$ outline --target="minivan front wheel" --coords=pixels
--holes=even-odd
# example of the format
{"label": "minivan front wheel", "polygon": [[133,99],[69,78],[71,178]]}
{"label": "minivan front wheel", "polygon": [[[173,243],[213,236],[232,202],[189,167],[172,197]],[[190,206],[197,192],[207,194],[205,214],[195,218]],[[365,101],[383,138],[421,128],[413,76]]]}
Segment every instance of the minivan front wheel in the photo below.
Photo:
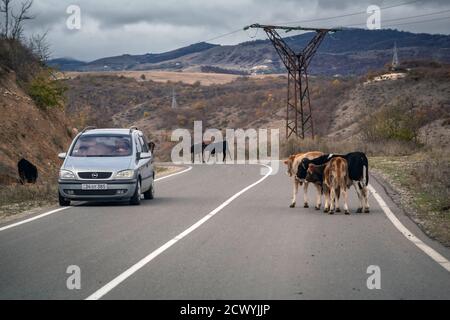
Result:
{"label": "minivan front wheel", "polygon": [[62,196],[60,192],[58,192],[59,200],[59,205],[62,206],[70,206],[71,201],[67,199]]}
{"label": "minivan front wheel", "polygon": [[133,205],[138,205],[140,204],[141,196],[141,182],[138,180],[136,184],[135,192],[130,200],[130,204]]}
{"label": "minivan front wheel", "polygon": [[154,180],[153,180],[149,189],[145,192],[144,193],[144,199],[154,199],[155,190],[154,185]]}

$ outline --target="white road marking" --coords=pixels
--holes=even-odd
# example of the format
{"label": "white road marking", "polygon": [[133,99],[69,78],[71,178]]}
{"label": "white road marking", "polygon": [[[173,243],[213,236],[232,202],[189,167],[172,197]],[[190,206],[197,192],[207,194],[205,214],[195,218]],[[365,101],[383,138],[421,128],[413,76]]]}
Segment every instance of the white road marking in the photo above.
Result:
{"label": "white road marking", "polygon": [[20,221],[6,226],[0,228],[0,232],[17,226],[33,221],[38,219],[52,214],[58,212],[59,212],[67,209],[71,207],[61,207],[63,208],[58,208],[33,217],[31,218]]}
{"label": "white road marking", "polygon": [[405,227],[393,213],[382,198],[373,187],[369,184],[368,188],[388,218],[401,233],[409,240],[413,243],[426,254],[439,264],[445,269],[450,272],[450,261],[440,254],[435,250],[426,244]]}
{"label": "white road marking", "polygon": [[[33,221],[44,217],[49,215],[74,207],[61,207],[38,215],[31,218],[27,219],[8,225],[1,227],[0,228],[0,232],[23,224],[28,223]],[[187,172],[191,170],[193,166],[190,166],[184,170],[155,179],[155,181],[159,181],[167,178]]]}
{"label": "white road marking", "polygon": [[159,181],[170,177],[184,173],[190,171],[192,168],[192,166],[190,166],[184,170],[171,174],[155,179],[155,181]]}
{"label": "white road marking", "polygon": [[261,164],[269,169],[268,171],[262,178],[243,189],[229,198],[219,206],[198,221],[190,227],[170,240],[154,251],[142,259],[125,271],[105,285],[85,299],[88,300],[98,300],[143,267],[169,248],[199,227],[241,195],[267,178],[272,172],[272,168],[264,164]]}

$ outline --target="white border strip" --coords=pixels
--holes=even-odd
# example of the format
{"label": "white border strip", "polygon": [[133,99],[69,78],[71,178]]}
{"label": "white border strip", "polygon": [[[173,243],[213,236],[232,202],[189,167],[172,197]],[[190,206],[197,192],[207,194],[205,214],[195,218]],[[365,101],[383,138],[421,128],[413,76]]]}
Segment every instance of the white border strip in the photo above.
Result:
{"label": "white border strip", "polygon": [[177,172],[155,179],[155,181],[159,181],[170,177],[184,173],[189,171],[194,167],[190,166],[184,170]]}
{"label": "white border strip", "polygon": [[413,243],[426,254],[439,264],[445,269],[450,272],[450,261],[440,254],[417,237],[405,227],[393,213],[382,198],[373,187],[369,184],[368,188],[388,218],[399,231],[409,240]]}
{"label": "white border strip", "polygon": [[58,208],[33,217],[28,219],[23,220],[0,228],[0,232],[17,226],[27,223],[52,214],[55,213],[71,208],[69,207],[61,207],[63,208]]}
{"label": "white border strip", "polygon": [[[38,215],[31,218],[27,219],[8,225],[1,227],[0,228],[0,232],[23,224],[28,223],[33,221],[58,212],[74,207],[61,207]],[[167,178],[187,172],[191,170],[193,166],[191,166],[187,168],[187,169],[155,179],[155,181],[159,181]]]}
{"label": "white border strip", "polygon": [[229,198],[219,206],[198,221],[190,227],[170,240],[135,264],[85,299],[88,300],[98,300],[143,267],[169,248],[202,225],[238,197],[264,180],[271,174],[273,169],[267,165],[261,164],[270,170],[266,173],[262,178],[238,192]]}

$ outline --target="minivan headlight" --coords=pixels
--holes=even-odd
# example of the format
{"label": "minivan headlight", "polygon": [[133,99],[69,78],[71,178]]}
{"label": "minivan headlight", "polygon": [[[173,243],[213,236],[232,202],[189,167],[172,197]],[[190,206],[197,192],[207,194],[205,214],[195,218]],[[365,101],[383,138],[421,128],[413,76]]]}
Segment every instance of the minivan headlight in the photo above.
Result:
{"label": "minivan headlight", "polygon": [[130,179],[134,177],[134,171],[132,170],[122,170],[124,171],[120,171],[116,174],[115,178],[120,179]]}
{"label": "minivan headlight", "polygon": [[74,179],[75,177],[74,173],[68,170],[61,169],[59,173],[59,178],[62,179]]}

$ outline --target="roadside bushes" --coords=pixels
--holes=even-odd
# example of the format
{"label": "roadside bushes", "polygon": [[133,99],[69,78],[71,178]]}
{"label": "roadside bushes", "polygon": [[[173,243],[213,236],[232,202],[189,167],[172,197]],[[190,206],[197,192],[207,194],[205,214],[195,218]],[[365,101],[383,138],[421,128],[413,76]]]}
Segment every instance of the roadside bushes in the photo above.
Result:
{"label": "roadside bushes", "polygon": [[64,95],[66,88],[59,82],[55,80],[51,79],[50,75],[46,72],[42,72],[30,82],[30,84],[27,89],[28,93],[33,100],[39,108],[44,109],[55,108],[53,107],[64,108]]}
{"label": "roadside bushes", "polygon": [[419,144],[418,138],[419,130],[426,122],[426,114],[415,108],[414,104],[406,100],[402,101],[399,101],[390,105],[383,106],[380,111],[378,111],[362,122],[360,126],[363,140],[371,143],[387,141],[391,140],[403,142],[411,142]]}

